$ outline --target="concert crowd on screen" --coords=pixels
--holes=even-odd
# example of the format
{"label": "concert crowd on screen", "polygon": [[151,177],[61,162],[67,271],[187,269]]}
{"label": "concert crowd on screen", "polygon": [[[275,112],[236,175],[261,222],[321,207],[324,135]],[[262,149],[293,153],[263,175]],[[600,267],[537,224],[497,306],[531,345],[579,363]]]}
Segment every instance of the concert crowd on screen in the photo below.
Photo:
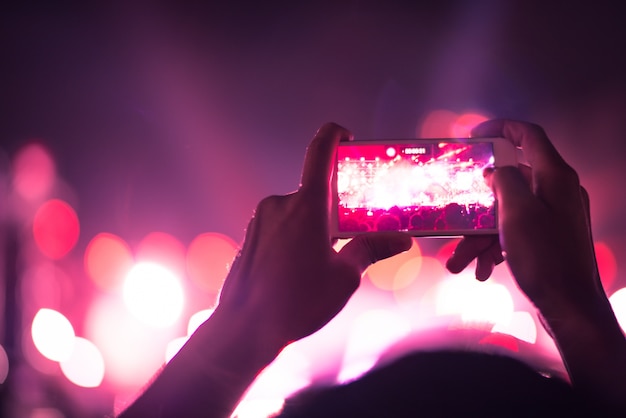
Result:
{"label": "concert crowd on screen", "polygon": [[382,209],[371,210],[363,209],[351,209],[343,207],[339,207],[339,230],[343,232],[390,231],[442,231],[476,229],[490,229],[495,227],[495,219],[494,208],[480,205],[471,205],[465,206],[455,203],[451,203],[443,207],[425,206],[400,208],[396,205],[388,210]]}

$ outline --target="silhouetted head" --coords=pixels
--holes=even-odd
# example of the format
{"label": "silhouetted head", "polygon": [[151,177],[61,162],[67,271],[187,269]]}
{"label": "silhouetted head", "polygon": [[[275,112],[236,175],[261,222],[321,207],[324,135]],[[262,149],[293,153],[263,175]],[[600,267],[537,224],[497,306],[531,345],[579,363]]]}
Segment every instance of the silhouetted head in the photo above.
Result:
{"label": "silhouetted head", "polygon": [[520,361],[508,357],[476,352],[438,351],[413,353],[377,369],[348,384],[330,387],[320,387],[308,389],[287,400],[280,417],[497,417],[574,417],[589,416],[570,386],[562,380],[544,377]]}

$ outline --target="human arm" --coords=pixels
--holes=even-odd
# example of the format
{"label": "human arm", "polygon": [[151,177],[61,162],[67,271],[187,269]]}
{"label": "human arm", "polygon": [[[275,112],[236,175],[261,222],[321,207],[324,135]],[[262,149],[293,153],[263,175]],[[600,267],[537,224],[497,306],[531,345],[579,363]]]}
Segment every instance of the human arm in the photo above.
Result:
{"label": "human arm", "polygon": [[400,233],[367,234],[354,239],[336,253],[332,248],[329,228],[330,186],[336,148],[340,140],[350,140],[350,132],[334,124],[326,124],[317,132],[306,153],[300,189],[296,192],[285,196],[271,196],[261,201],[248,227],[241,254],[235,260],[223,287],[215,312],[191,337],[189,341],[162,371],[148,388],[120,417],[125,418],[148,417],[224,417],[230,415],[245,391],[260,371],[272,361],[286,345],[313,333],[322,327],[340,311],[360,284],[361,273],[372,263],[408,249],[412,239]]}
{"label": "human arm", "polygon": [[495,120],[480,125],[472,132],[476,136],[498,136],[506,138],[522,149],[531,167],[500,167],[488,175],[497,200],[500,232],[499,242],[463,240],[462,245],[446,264],[453,273],[462,270],[475,256],[480,262],[480,278],[485,279],[490,274],[498,254],[504,249],[509,267],[519,287],[535,305],[556,343],[568,371],[573,387],[591,401],[608,409],[626,412],[626,341],[602,287],[595,258],[590,223],[588,195],[580,185],[577,173],[564,161],[540,127],[522,122]]}

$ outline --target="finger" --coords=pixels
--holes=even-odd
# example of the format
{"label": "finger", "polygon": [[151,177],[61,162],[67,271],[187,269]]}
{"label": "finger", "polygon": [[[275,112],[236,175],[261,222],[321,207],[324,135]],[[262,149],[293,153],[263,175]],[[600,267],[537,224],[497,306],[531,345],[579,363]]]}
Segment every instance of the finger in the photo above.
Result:
{"label": "finger", "polygon": [[471,133],[475,136],[500,136],[508,139],[516,146],[521,148],[532,169],[532,183],[533,192],[539,197],[552,206],[569,207],[572,203],[572,197],[579,187],[579,180],[577,174],[563,159],[540,126],[523,122],[508,120],[491,120],[478,125]]}
{"label": "finger", "polygon": [[495,245],[498,245],[498,235],[477,235],[475,236],[466,236],[460,241],[451,257],[446,261],[446,268],[452,273],[458,273],[462,271],[475,259]]}
{"label": "finger", "polygon": [[263,223],[263,218],[266,217],[277,209],[286,196],[273,195],[263,198],[258,204],[252,217],[247,226],[244,239],[242,246],[231,267],[230,271],[234,274],[240,270],[245,270],[251,262],[256,252],[256,248],[259,240],[262,236],[261,227]]}
{"label": "finger", "polygon": [[537,125],[519,121],[500,119],[496,119],[481,123],[472,130],[472,136],[477,137],[502,137],[508,139],[517,147],[521,147],[531,167],[536,171],[551,170],[556,166],[560,166],[566,164],[541,127]]}
{"label": "finger", "polygon": [[524,210],[530,202],[534,202],[535,198],[523,174],[518,168],[510,166],[506,166],[498,168],[489,174],[492,187],[498,203],[498,215],[499,219]]}
{"label": "finger", "polygon": [[530,166],[523,164],[518,164],[518,168],[527,182],[529,186],[532,184],[532,170]]}
{"label": "finger", "polygon": [[504,258],[500,244],[497,238],[492,246],[491,246],[477,257],[477,261],[475,273],[476,275],[476,279],[480,281],[485,281],[490,277],[494,270],[495,266],[503,262]]}
{"label": "finger", "polygon": [[477,262],[475,272],[475,276],[477,280],[482,281],[486,281],[491,275],[495,267],[495,263],[491,256],[491,252],[484,252],[477,257]]}
{"label": "finger", "polygon": [[339,252],[339,256],[344,260],[358,268],[361,273],[370,265],[380,260],[385,259],[405,251],[411,248],[413,242],[411,237],[405,234],[398,232],[382,232],[378,233],[371,233],[359,235],[346,244]]}
{"label": "finger", "polygon": [[330,188],[330,181],[333,172],[337,145],[340,140],[349,140],[352,134],[344,128],[334,123],[327,123],[319,129],[309,146],[306,153],[305,158],[301,181],[301,189],[306,193],[311,194],[313,199],[317,201],[326,202]]}

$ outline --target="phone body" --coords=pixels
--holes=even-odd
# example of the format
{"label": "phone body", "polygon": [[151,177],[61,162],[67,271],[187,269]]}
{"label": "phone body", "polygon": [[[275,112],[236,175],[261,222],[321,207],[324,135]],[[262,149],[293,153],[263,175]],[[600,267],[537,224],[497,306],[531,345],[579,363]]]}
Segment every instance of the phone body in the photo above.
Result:
{"label": "phone body", "polygon": [[503,138],[450,138],[438,139],[368,140],[339,142],[332,182],[331,234],[335,238],[348,238],[371,231],[404,231],[413,236],[453,236],[497,233],[498,217],[494,195],[484,176],[484,170],[494,166],[517,165],[517,149],[511,142]]}

